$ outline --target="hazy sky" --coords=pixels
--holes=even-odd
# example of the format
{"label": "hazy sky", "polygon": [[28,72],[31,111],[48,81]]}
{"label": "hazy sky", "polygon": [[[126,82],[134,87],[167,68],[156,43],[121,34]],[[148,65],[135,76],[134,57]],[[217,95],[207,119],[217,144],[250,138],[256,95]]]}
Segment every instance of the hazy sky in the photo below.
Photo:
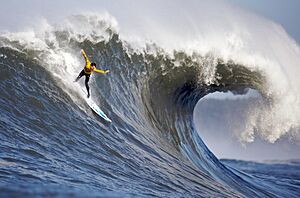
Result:
{"label": "hazy sky", "polygon": [[299,13],[300,5],[300,0],[228,0],[228,1],[245,9],[251,11],[274,21],[282,25],[287,32],[291,36],[300,44],[300,11]]}
{"label": "hazy sky", "polygon": [[[103,10],[108,10],[112,11],[114,15],[124,12],[124,3],[134,5],[136,1],[132,0],[127,1],[117,0],[56,0],[0,0],[1,5],[0,8],[0,31],[7,30],[11,31],[14,30],[19,30],[27,26],[32,26],[42,17],[44,17],[51,21],[58,22],[68,15],[86,12],[95,12]],[[224,0],[243,8],[252,11],[272,20],[282,25],[290,35],[300,43],[300,11],[299,13],[300,4],[300,0]]]}

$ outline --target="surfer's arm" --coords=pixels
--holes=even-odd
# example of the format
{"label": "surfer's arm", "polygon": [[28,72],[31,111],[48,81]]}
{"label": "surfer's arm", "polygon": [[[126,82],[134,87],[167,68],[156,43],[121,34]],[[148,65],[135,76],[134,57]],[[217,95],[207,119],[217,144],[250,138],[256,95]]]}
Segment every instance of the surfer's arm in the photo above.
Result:
{"label": "surfer's arm", "polygon": [[93,71],[98,73],[105,74],[109,72],[109,70],[103,71],[105,70],[97,69],[95,68]]}
{"label": "surfer's arm", "polygon": [[90,62],[87,56],[86,55],[85,51],[82,49],[81,52],[83,56],[84,57],[86,62],[86,66],[89,66],[90,64]]}

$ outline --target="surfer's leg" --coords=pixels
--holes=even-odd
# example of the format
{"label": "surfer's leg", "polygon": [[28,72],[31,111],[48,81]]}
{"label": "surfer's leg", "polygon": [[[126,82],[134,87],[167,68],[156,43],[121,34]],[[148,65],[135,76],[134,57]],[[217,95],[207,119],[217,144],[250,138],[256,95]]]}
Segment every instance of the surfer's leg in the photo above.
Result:
{"label": "surfer's leg", "polygon": [[90,95],[88,82],[89,82],[90,75],[86,75],[85,84],[87,90],[88,96],[87,95],[88,99]]}
{"label": "surfer's leg", "polygon": [[83,69],[75,80],[74,82],[76,82],[85,74]]}

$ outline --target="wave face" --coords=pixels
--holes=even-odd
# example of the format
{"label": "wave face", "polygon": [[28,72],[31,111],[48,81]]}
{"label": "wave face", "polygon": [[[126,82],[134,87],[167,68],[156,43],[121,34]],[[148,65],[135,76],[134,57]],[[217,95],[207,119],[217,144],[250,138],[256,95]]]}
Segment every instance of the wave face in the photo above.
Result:
{"label": "wave face", "polygon": [[[262,114],[255,118],[253,129],[264,134],[266,139],[274,141],[285,133],[297,134],[298,118],[291,115],[281,114],[280,106],[295,101],[290,97],[290,101],[280,100],[280,95],[290,93],[277,93],[277,86],[271,86],[275,78],[270,78],[269,68],[255,64],[244,64],[246,59],[237,60],[237,57],[229,59],[218,53],[195,50],[191,52],[180,47],[171,52],[155,41],[146,43],[142,49],[135,45],[119,32],[116,20],[108,14],[98,16],[87,16],[79,15],[70,17],[62,24],[54,26],[47,25],[46,30],[2,34],[0,38],[0,101],[0,127],[1,131],[0,156],[0,194],[11,196],[54,196],[113,196],[128,197],[132,196],[151,197],[278,197],[284,196],[297,197],[299,192],[299,171],[293,171],[286,178],[281,174],[272,173],[256,170],[257,174],[253,174],[243,165],[241,171],[230,163],[239,164],[239,162],[220,162],[207,148],[201,139],[193,122],[193,111],[196,104],[205,95],[217,91],[231,91],[242,95],[248,87],[257,90],[264,96],[266,102],[257,108]],[[83,79],[77,84],[72,83],[84,64],[79,52],[81,48],[85,49],[91,60],[97,62],[99,68],[108,68],[112,72],[108,75],[92,75],[90,82],[92,99],[113,119],[112,124],[105,123],[88,108],[79,89],[83,84]],[[284,121],[291,118],[284,129],[278,132],[276,122],[280,117]],[[276,131],[268,133],[263,122],[269,118],[268,126]],[[271,169],[274,164],[263,165],[264,169]],[[295,162],[292,166],[297,170],[299,163]],[[86,31],[76,31],[84,25]],[[294,91],[292,83],[289,88]],[[272,111],[273,118],[268,117]],[[265,63],[273,63],[266,59]]]}

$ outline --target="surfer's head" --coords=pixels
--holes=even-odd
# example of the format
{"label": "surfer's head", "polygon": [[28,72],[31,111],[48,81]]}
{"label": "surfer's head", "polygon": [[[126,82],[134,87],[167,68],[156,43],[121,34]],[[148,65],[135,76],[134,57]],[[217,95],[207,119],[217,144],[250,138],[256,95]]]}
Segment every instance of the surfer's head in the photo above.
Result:
{"label": "surfer's head", "polygon": [[96,67],[96,63],[92,62],[94,63],[90,63],[92,64],[90,65],[92,69]]}

